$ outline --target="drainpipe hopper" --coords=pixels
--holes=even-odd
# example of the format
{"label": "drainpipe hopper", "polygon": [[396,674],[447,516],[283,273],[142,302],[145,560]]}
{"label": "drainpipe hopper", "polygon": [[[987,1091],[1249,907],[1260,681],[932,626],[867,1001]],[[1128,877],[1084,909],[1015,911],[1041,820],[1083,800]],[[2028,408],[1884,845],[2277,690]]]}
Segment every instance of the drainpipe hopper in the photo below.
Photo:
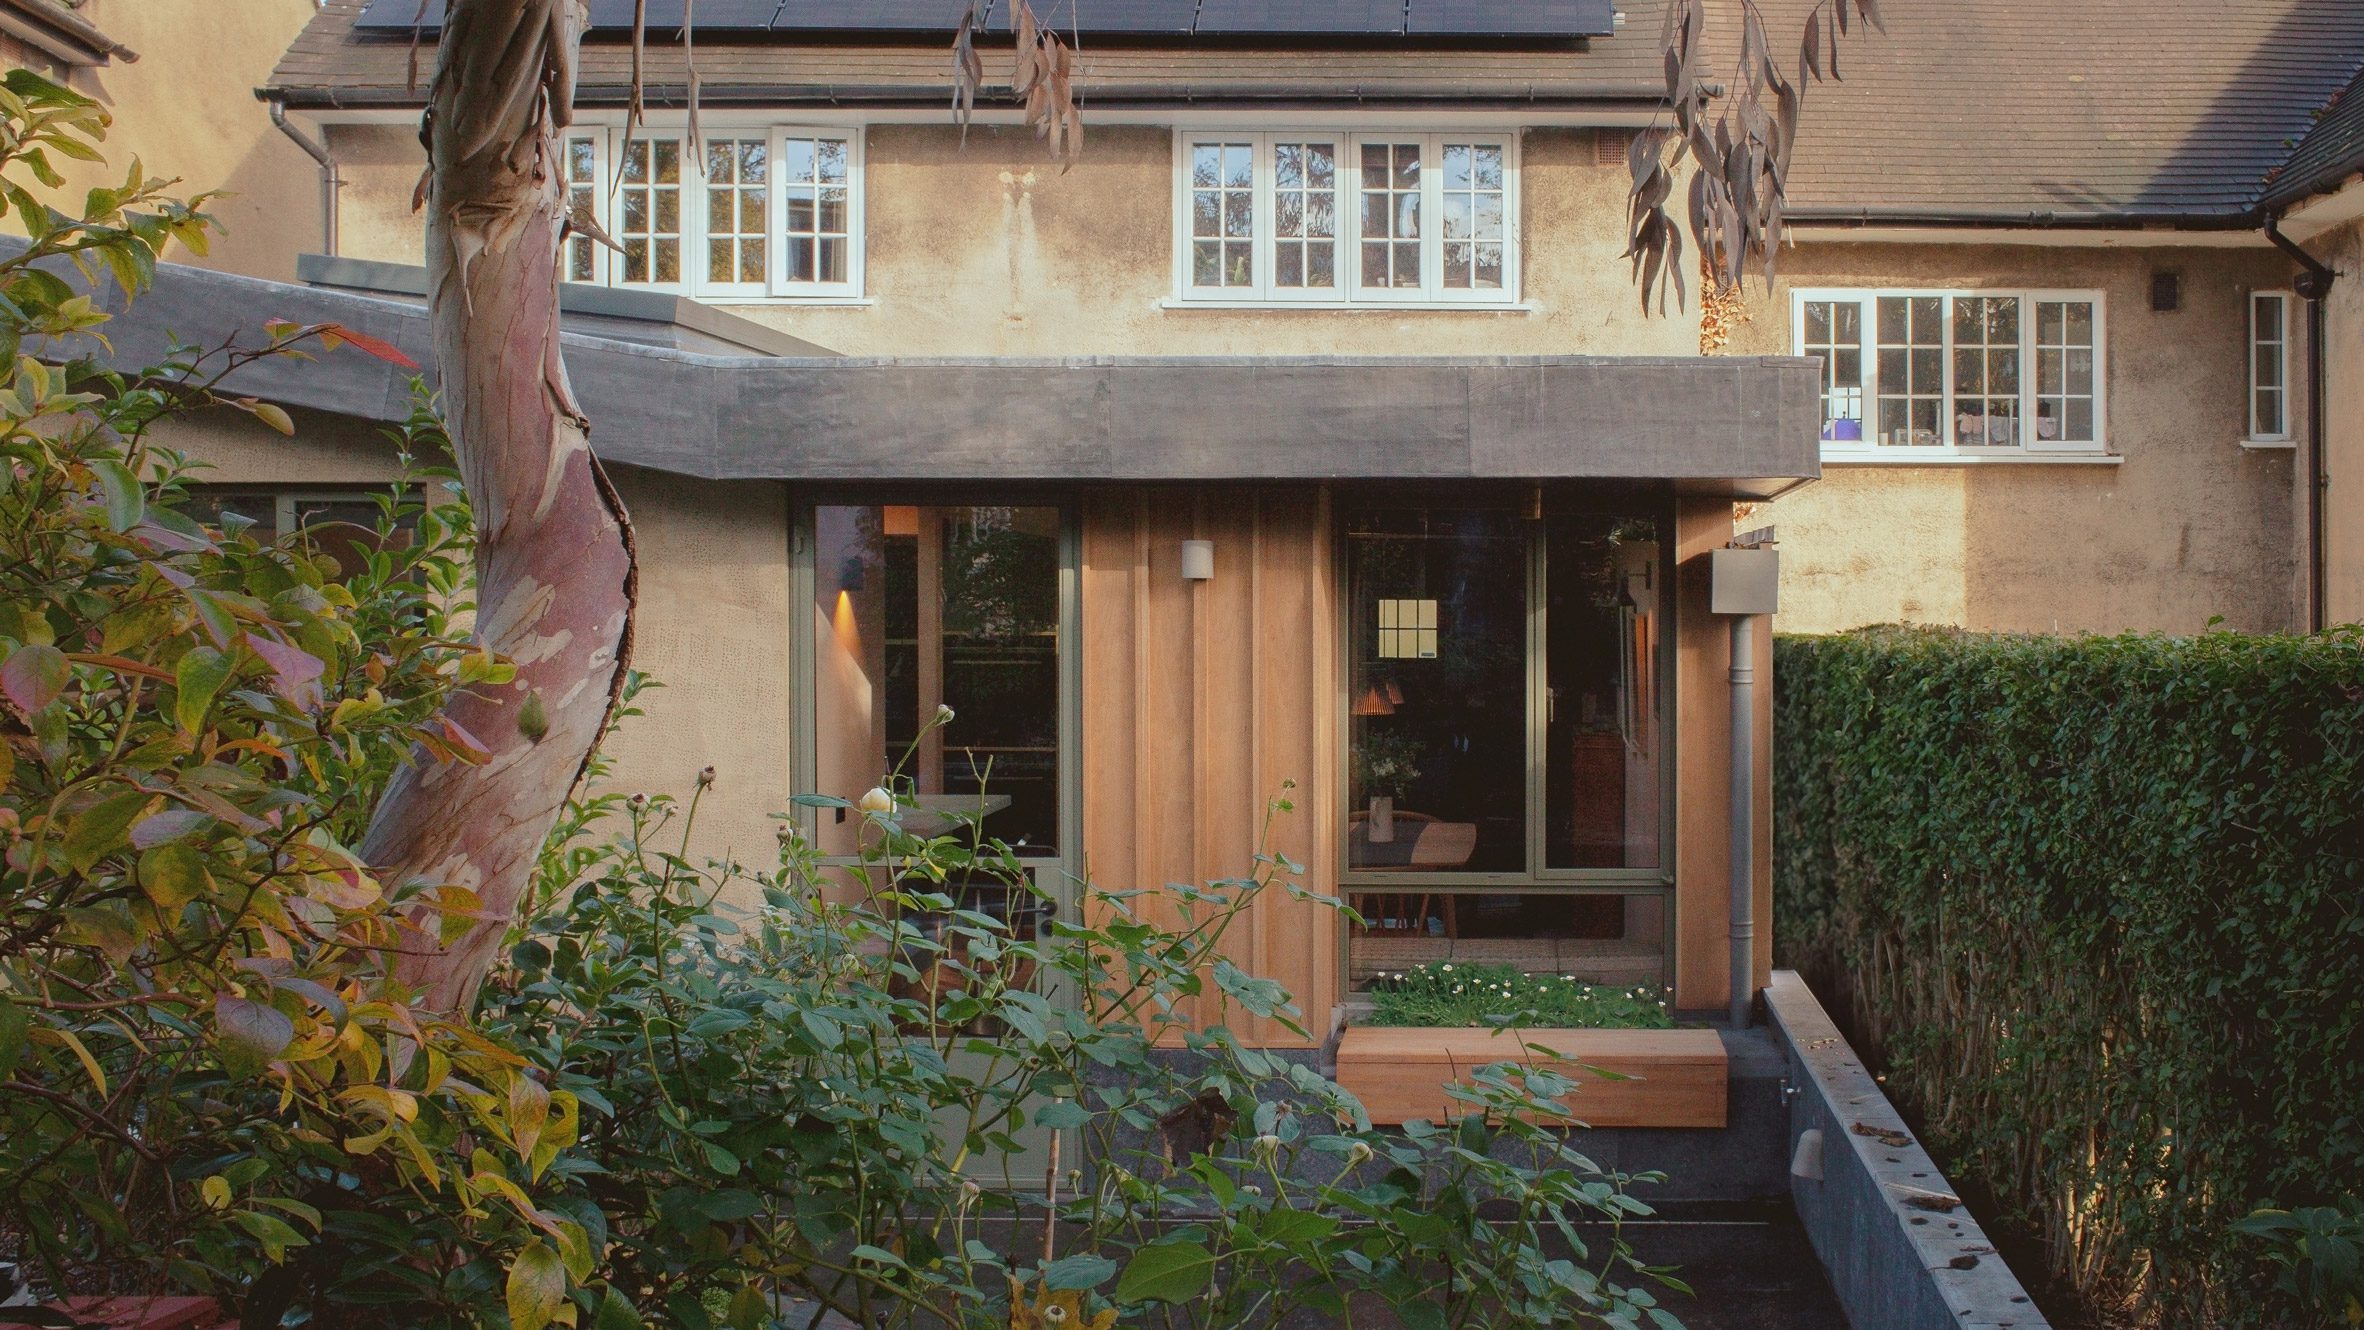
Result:
{"label": "drainpipe hopper", "polygon": [[1730,619],[1730,834],[1729,849],[1731,984],[1729,1019],[1732,1029],[1746,1028],[1753,1016],[1755,992],[1753,983],[1755,842],[1756,700],[1755,639],[1758,616],[1776,613],[1778,597],[1778,554],[1769,536],[1711,552],[1710,611]]}

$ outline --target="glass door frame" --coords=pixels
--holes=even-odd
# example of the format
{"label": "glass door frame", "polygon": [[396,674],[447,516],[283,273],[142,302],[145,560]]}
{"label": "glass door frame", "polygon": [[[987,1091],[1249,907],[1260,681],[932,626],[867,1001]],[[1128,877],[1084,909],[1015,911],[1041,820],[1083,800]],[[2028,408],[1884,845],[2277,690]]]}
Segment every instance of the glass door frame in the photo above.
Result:
{"label": "glass door frame", "polygon": [[[1339,665],[1333,699],[1337,739],[1333,769],[1340,796],[1336,824],[1328,830],[1339,867],[1336,884],[1342,897],[1356,891],[1415,890],[1442,895],[1527,894],[1658,896],[1666,902],[1665,973],[1672,981],[1677,935],[1675,802],[1680,700],[1675,682],[1681,617],[1675,579],[1676,503],[1664,490],[1483,487],[1441,498],[1435,489],[1412,491],[1389,486],[1342,488],[1334,496],[1336,545],[1333,561],[1338,608],[1332,628]],[[1525,646],[1526,863],[1525,872],[1359,870],[1352,868],[1348,792],[1351,788],[1355,655],[1349,522],[1354,512],[1371,509],[1484,510],[1541,512],[1523,519],[1528,529]],[[1553,519],[1588,516],[1645,516],[1658,525],[1659,688],[1659,866],[1646,868],[1552,868],[1548,866],[1548,531]],[[1339,947],[1342,992],[1348,988],[1349,945]]]}
{"label": "glass door frame", "polygon": [[[798,700],[792,723],[790,787],[795,794],[813,792],[818,779],[816,649],[811,617],[816,585],[816,512],[821,507],[897,504],[921,506],[1001,506],[1049,508],[1057,511],[1058,537],[1057,788],[1058,843],[1055,854],[1016,856],[1057,903],[1059,917],[1073,922],[1080,898],[1081,840],[1081,543],[1077,505],[1067,496],[1039,489],[864,484],[799,486],[790,493],[791,669]],[[793,805],[789,813],[800,832],[817,841],[821,809]],[[821,864],[835,866],[859,862],[853,855],[822,856]]]}

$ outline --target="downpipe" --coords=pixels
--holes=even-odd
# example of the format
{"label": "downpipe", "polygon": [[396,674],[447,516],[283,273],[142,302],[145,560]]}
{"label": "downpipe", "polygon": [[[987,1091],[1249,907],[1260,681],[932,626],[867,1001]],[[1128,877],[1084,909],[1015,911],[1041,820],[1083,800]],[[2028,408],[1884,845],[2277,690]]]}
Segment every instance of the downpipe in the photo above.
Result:
{"label": "downpipe", "polygon": [[1731,750],[1730,755],[1730,918],[1731,974],[1729,1022],[1734,1030],[1748,1027],[1754,1009],[1753,972],[1755,820],[1754,649],[1756,614],[1730,615]]}
{"label": "downpipe", "polygon": [[2293,285],[2296,293],[2306,301],[2308,314],[2308,443],[2307,447],[2309,631],[2320,633],[2327,627],[2325,545],[2325,518],[2328,481],[2325,458],[2326,366],[2326,298],[2336,276],[2335,271],[2282,233],[2276,218],[2267,218],[2263,228],[2264,236],[2303,269]]}
{"label": "downpipe", "polygon": [[309,137],[287,120],[284,102],[274,100],[268,103],[270,122],[317,163],[320,169],[322,230],[324,253],[333,257],[339,253],[339,195],[341,181],[338,164],[323,142]]}

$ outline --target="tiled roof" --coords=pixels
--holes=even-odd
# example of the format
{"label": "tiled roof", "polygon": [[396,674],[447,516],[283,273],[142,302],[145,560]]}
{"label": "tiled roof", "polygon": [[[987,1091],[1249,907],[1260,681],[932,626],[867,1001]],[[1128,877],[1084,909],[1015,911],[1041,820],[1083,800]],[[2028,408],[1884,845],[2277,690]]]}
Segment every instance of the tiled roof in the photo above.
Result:
{"label": "tiled roof", "polygon": [[2267,187],[2264,203],[2275,210],[2313,194],[2334,188],[2364,169],[2364,73],[2360,73],[2321,114],[2311,131],[2302,139]]}
{"label": "tiled roof", "polygon": [[[2238,220],[2253,214],[2267,178],[2312,126],[2314,114],[2364,66],[2364,4],[2343,0],[1913,0],[1881,6],[1888,32],[1858,32],[1842,44],[1842,81],[1811,87],[1790,180],[1791,217],[2004,221]],[[1804,0],[1779,0],[1764,7],[1792,36],[1803,28]]]}
{"label": "tiled roof", "polygon": [[[1626,0],[1629,16],[1619,38],[1518,49],[1393,45],[1251,47],[1240,45],[1082,43],[1077,88],[1088,109],[1090,104],[1442,104],[1493,105],[1655,101],[1663,84],[1654,47],[1661,0]],[[695,57],[704,95],[715,102],[948,106],[951,86],[950,28],[940,39],[902,43],[708,39],[696,43]],[[406,36],[355,32],[361,0],[327,0],[279,63],[266,90],[296,106],[418,105],[433,59],[432,36],[418,53],[420,87],[411,88],[411,44]],[[577,98],[586,105],[621,102],[630,77],[630,44],[600,36],[584,42]],[[684,52],[671,33],[651,32],[645,83],[659,104],[686,84]]]}
{"label": "tiled roof", "polygon": [[[2275,196],[2364,152],[2364,94],[2322,112],[2364,67],[2364,2],[2334,0],[1897,0],[1883,6],[1888,32],[1857,31],[1840,48],[1841,79],[1811,86],[1790,182],[1790,217],[1800,220],[1987,224],[2174,222],[2195,225],[2245,225],[2272,184]],[[1657,101],[1662,82],[1656,43],[1664,0],[1625,0],[1615,37],[1507,50],[1458,45],[1335,46],[1084,42],[1078,86],[1085,107],[1135,105],[1559,106]],[[695,54],[705,96],[711,104],[942,106],[949,102],[949,35],[944,41],[799,43],[775,38],[701,41]],[[300,107],[417,105],[407,38],[354,31],[362,0],[327,0],[276,68],[268,92]],[[588,105],[621,103],[630,77],[629,45],[593,38],[585,44],[578,98]],[[682,49],[671,33],[652,34],[646,80],[654,105],[679,100],[687,77]],[[1776,46],[1791,62],[1810,0],[1762,0]],[[1729,43],[1736,19],[1734,0],[1715,0],[1718,38]]]}

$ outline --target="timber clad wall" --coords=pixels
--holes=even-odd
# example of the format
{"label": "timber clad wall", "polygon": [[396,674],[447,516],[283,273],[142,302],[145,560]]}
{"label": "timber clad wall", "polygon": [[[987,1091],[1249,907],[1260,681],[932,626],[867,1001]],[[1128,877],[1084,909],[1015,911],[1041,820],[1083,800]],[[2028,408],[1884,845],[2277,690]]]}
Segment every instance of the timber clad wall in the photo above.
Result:
{"label": "timber clad wall", "polygon": [[[1330,507],[1316,488],[1243,487],[1087,491],[1082,501],[1083,809],[1087,872],[1102,888],[1144,888],[1245,876],[1252,870],[1267,803],[1292,779],[1294,811],[1273,818],[1270,849],[1305,867],[1304,885],[1324,893],[1334,888],[1338,701]],[[1341,929],[1334,914],[1296,901],[1276,886],[1229,936],[1228,951],[1249,973],[1278,980],[1296,996],[1312,1041],[1207,1000],[1198,1015],[1227,1023],[1252,1042],[1283,1048],[1322,1040],[1338,997]],[[1211,539],[1216,559],[1213,579],[1192,584],[1180,576],[1181,542]],[[1143,898],[1143,909],[1172,909],[1171,900]]]}
{"label": "timber clad wall", "polygon": [[[1679,502],[1676,515],[1675,858],[1675,1005],[1684,1011],[1723,1007],[1730,996],[1730,620],[1709,614],[1709,554],[1733,538],[1730,502],[1692,499]],[[1771,970],[1772,852],[1772,618],[1759,617],[1754,655],[1755,690],[1754,987],[1769,983]]]}

